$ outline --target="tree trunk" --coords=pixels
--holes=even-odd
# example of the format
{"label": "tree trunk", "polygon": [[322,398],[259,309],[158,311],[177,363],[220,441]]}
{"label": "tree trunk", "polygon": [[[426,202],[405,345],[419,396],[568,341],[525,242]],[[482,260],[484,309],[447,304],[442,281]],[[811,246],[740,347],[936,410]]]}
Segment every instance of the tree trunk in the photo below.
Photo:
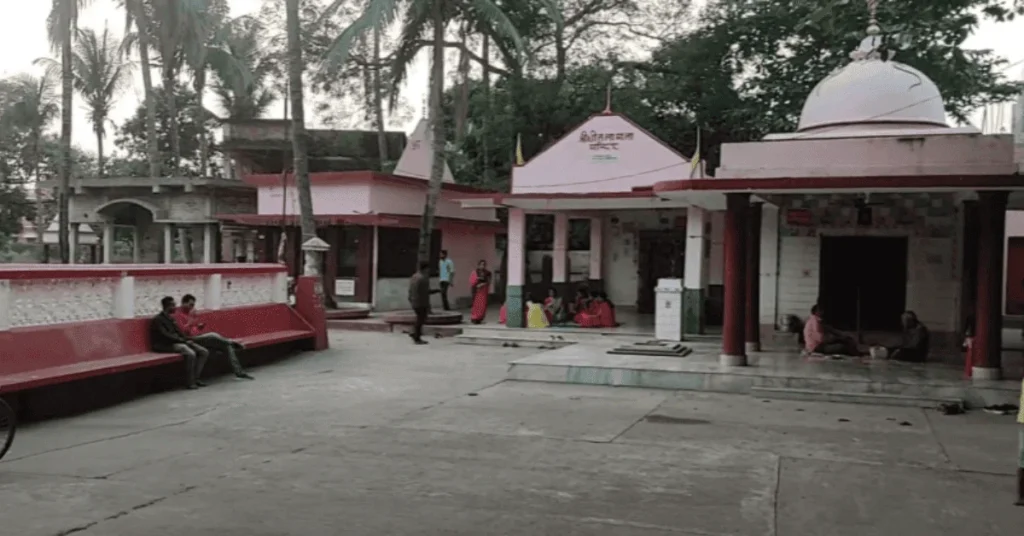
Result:
{"label": "tree trunk", "polygon": [[72,51],[71,33],[72,29],[68,26],[62,46],[62,95],[61,118],[61,151],[59,203],[59,214],[60,222],[58,232],[61,263],[69,264],[74,253],[70,250],[69,233],[70,228],[69,213],[69,206],[71,167],[72,162],[71,151],[73,88]]}
{"label": "tree trunk", "polygon": [[377,135],[379,166],[380,170],[384,171],[385,163],[389,161],[388,148],[388,142],[385,129],[384,120],[383,97],[381,69],[381,32],[379,28],[375,28],[373,34],[373,53],[372,60],[374,64],[373,73],[373,102],[375,127]]}
{"label": "tree trunk", "polygon": [[146,124],[147,154],[150,178],[155,179],[161,175],[161,161],[156,128],[157,115],[156,107],[149,54],[150,47],[149,38],[149,25],[141,0],[134,0],[133,4],[135,11],[134,16],[138,32],[138,44],[144,90],[144,102],[146,109]]}
{"label": "tree trunk", "polygon": [[492,161],[490,155],[490,127],[491,105],[490,76],[490,39],[488,34],[484,34],[481,53],[482,61],[483,91],[484,95],[485,109],[482,119],[483,130],[482,137],[483,175],[485,183],[485,187],[491,187],[493,183]]}
{"label": "tree trunk", "polygon": [[[294,161],[294,170],[299,198],[301,220],[302,244],[316,236],[316,231],[313,212],[307,153],[308,144],[304,122],[303,83],[302,77],[304,69],[301,41],[299,11],[299,0],[286,0],[287,37],[288,41],[288,74],[292,114],[292,146]],[[315,254],[306,254],[303,275],[319,275],[319,260]]]}
{"label": "tree trunk", "polygon": [[[362,80],[362,106],[364,114],[363,119],[367,125],[371,125],[374,119],[373,104],[373,71],[374,67],[369,65],[364,65],[360,67],[360,73]],[[360,52],[364,58],[371,57],[371,44],[364,33],[359,39],[358,46]]]}
{"label": "tree trunk", "polygon": [[201,134],[199,140],[199,156],[200,160],[199,165],[199,176],[205,178],[209,176],[209,149],[207,135],[207,131],[204,126],[205,120],[205,110],[203,104],[203,95],[205,90],[206,78],[205,72],[196,72],[194,80],[194,89],[196,93],[196,102],[193,108],[193,120],[200,129]]}
{"label": "tree trunk", "polygon": [[105,163],[103,133],[99,128],[95,128],[94,132],[95,132],[97,144],[97,173],[100,178],[105,177]]}
{"label": "tree trunk", "polygon": [[455,136],[457,142],[461,142],[466,133],[469,109],[469,79],[470,63],[467,51],[468,32],[465,26],[461,30],[461,40],[462,48],[459,57],[459,63],[457,69],[457,77],[459,81],[459,89],[456,104],[454,108],[455,114]]}
{"label": "tree trunk", "polygon": [[[41,134],[38,130],[34,129],[32,133],[33,160],[33,176],[35,181],[35,207],[36,209],[35,222],[37,233],[37,243],[43,245],[43,235],[45,231],[46,219],[43,210],[43,193],[39,184],[41,180],[40,174],[41,150]],[[41,262],[48,262],[48,255],[44,246],[39,252]]]}
{"label": "tree trunk", "polygon": [[564,42],[564,35],[558,35],[555,40],[556,56],[556,88],[560,90],[561,86],[565,79],[567,67],[567,48]]}
{"label": "tree trunk", "polygon": [[443,0],[435,0],[433,7],[433,59],[431,80],[429,113],[432,133],[432,160],[430,176],[420,231],[418,254],[418,263],[430,262],[431,242],[434,216],[442,185],[445,161],[444,157],[445,137],[442,104],[444,84],[444,37],[445,25]]}
{"label": "tree trunk", "polygon": [[[181,155],[179,126],[177,114],[176,89],[176,74],[172,64],[168,66],[167,52],[165,52],[164,64],[162,72],[162,83],[164,91],[167,110],[167,129],[169,130],[171,151],[171,167],[170,172],[171,176],[178,175],[179,171]],[[169,56],[173,56],[172,52]]]}

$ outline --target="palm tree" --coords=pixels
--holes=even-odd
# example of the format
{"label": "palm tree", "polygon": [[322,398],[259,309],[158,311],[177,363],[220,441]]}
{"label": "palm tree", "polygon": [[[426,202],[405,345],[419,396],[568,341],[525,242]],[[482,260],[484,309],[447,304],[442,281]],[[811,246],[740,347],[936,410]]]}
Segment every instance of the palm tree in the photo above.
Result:
{"label": "palm tree", "polygon": [[24,170],[36,183],[35,207],[36,211],[34,224],[40,237],[46,223],[43,208],[43,197],[37,183],[41,180],[40,167],[43,157],[43,134],[61,112],[56,91],[58,78],[52,72],[46,71],[41,78],[25,74],[17,76],[10,80],[10,102],[5,102],[2,128],[6,131],[27,130],[28,154],[24,160]]}
{"label": "palm tree", "polygon": [[[316,237],[316,228],[313,216],[312,201],[308,165],[308,144],[304,121],[303,60],[299,0],[286,0],[286,21],[289,95],[292,108],[292,146],[294,162],[294,174],[298,189],[301,220],[302,243]],[[304,275],[316,276],[320,268],[314,256],[307,254],[304,264]]]}
{"label": "palm tree", "polygon": [[266,29],[260,21],[251,17],[240,17],[229,22],[223,37],[223,46],[231,62],[213,62],[211,66],[214,76],[212,90],[230,119],[255,119],[264,116],[276,97],[276,92],[272,89],[274,78],[280,74],[276,56],[266,45]]}
{"label": "palm tree", "polygon": [[[100,35],[92,29],[83,29],[78,31],[72,54],[73,88],[80,93],[90,113],[90,118],[97,143],[97,172],[100,177],[105,176],[105,164],[104,139],[109,116],[116,99],[130,81],[131,65],[122,59],[122,43],[110,34],[109,29],[105,27]],[[62,65],[51,59],[46,58],[38,60],[47,66],[48,71],[58,72]]]}
{"label": "palm tree", "polygon": [[73,92],[73,63],[72,44],[76,35],[79,11],[88,4],[88,0],[52,0],[51,10],[47,20],[48,35],[52,49],[60,52],[62,69],[61,84],[61,142],[62,150],[60,168],[59,214],[60,223],[58,232],[61,263],[70,263],[72,253],[69,246],[69,196],[72,159],[71,145]]}
{"label": "palm tree", "polygon": [[[394,22],[402,9],[406,8],[399,44],[394,57],[391,78],[393,102],[397,92],[393,90],[403,81],[407,68],[424,45],[433,48],[430,96],[430,115],[432,135],[432,163],[427,195],[421,225],[418,252],[418,262],[429,262],[434,217],[443,179],[445,136],[442,102],[444,86],[444,47],[453,46],[466,50],[460,43],[450,44],[445,41],[446,24],[452,19],[460,16],[478,23],[513,45],[509,50],[515,55],[523,50],[522,41],[516,29],[502,9],[492,0],[369,0],[364,12],[329,45],[323,58],[326,68],[336,68],[346,62],[354,45],[362,35],[375,29],[384,30]],[[323,16],[331,16],[349,0],[334,0]],[[429,41],[422,39],[430,27],[433,38]]]}
{"label": "palm tree", "polygon": [[[160,154],[156,126],[156,106],[149,53],[151,44],[150,33],[149,15],[145,9],[144,0],[121,0],[121,6],[125,9],[126,17],[126,26],[125,51],[129,50],[131,42],[128,36],[133,35],[137,45],[142,73],[144,92],[144,102],[146,109],[147,158],[149,163],[149,170],[150,178],[155,179],[160,176],[161,172]],[[138,30],[133,34],[130,31],[133,26]]]}
{"label": "palm tree", "polygon": [[[220,69],[228,69],[228,64],[233,63],[233,59],[221,46],[226,28],[230,8],[225,0],[213,0],[196,4],[189,4],[184,13],[184,45],[185,61],[192,72],[193,80],[193,88],[196,93],[196,99],[192,111],[193,118],[196,124],[205,124],[207,116],[203,103],[203,99],[207,84],[208,69],[215,64],[220,64]],[[200,176],[207,176],[209,155],[208,141],[206,136],[201,136],[200,141]]]}
{"label": "palm tree", "polygon": [[168,130],[170,135],[171,155],[171,168],[170,172],[173,176],[178,172],[181,158],[180,135],[178,126],[176,94],[174,90],[183,62],[183,44],[189,32],[189,26],[192,16],[194,3],[180,0],[147,0],[150,13],[151,28],[156,38],[156,49],[160,57],[161,75],[168,115]]}

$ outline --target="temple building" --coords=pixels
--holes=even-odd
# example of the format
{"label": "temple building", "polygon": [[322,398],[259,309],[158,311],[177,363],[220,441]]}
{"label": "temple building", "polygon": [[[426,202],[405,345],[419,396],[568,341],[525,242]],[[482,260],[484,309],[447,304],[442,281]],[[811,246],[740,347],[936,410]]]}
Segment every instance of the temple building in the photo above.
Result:
{"label": "temple building", "polygon": [[[334,160],[333,170],[311,171],[310,176],[314,214],[319,236],[331,246],[322,268],[328,305],[358,304],[370,306],[379,311],[408,309],[408,279],[416,270],[419,230],[426,197],[430,165],[430,133],[425,120],[415,129],[392,174],[361,170],[345,170],[346,160]],[[299,208],[294,176],[290,173],[273,172],[253,173],[255,159],[238,158],[241,182],[256,189],[256,210],[251,213],[218,215],[225,228],[225,241],[234,242],[234,236],[254,235],[260,238],[254,255],[264,262],[284,261],[293,277],[302,272],[303,257],[300,248]],[[495,211],[463,210],[454,199],[459,196],[476,193],[480,190],[456,184],[446,164],[443,184],[435,215],[430,264],[435,267],[441,250],[447,250],[456,267],[457,280],[448,295],[454,303],[468,303],[470,288],[468,281],[470,271],[481,259],[493,265],[497,257],[495,235],[504,229],[497,219]],[[266,148],[260,154],[265,167],[280,161],[280,155],[268,157]],[[350,166],[361,167],[366,162],[354,161]]]}
{"label": "temple building", "polygon": [[[999,378],[1001,369],[1006,209],[1024,207],[1024,180],[1018,175],[1012,135],[985,135],[971,127],[949,127],[940,89],[920,71],[883,55],[881,31],[873,16],[865,38],[846,64],[821,81],[808,95],[796,131],[769,135],[763,141],[722,145],[720,166],[712,177],[693,173],[686,159],[610,110],[587,121],[571,134],[514,171],[510,194],[465,197],[464,207],[508,207],[508,317],[510,326],[522,326],[526,213],[554,213],[553,280],[566,281],[566,233],[569,218],[588,218],[591,232],[588,278],[592,287],[604,288],[618,305],[642,305],[657,277],[683,278],[685,332],[698,333],[704,328],[711,281],[722,278],[722,365],[745,366],[748,354],[760,350],[762,337],[778,334],[791,314],[806,319],[815,303],[823,306],[830,324],[855,335],[865,346],[898,336],[902,312],[912,309],[932,333],[933,354],[956,355],[961,335],[974,324],[973,378],[981,380]],[[712,261],[716,236],[721,236],[721,264]],[[648,275],[644,262],[663,266]]]}

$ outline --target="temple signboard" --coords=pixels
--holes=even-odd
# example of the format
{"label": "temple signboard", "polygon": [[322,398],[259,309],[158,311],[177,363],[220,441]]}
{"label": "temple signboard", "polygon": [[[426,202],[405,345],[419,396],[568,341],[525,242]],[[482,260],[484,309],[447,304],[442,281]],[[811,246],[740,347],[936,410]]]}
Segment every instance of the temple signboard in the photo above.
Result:
{"label": "temple signboard", "polygon": [[586,144],[590,151],[596,151],[599,153],[592,155],[591,160],[598,163],[608,163],[618,161],[618,156],[612,153],[619,150],[619,146],[621,142],[632,141],[634,138],[634,133],[630,132],[599,132],[593,130],[581,132],[579,140],[581,144]]}

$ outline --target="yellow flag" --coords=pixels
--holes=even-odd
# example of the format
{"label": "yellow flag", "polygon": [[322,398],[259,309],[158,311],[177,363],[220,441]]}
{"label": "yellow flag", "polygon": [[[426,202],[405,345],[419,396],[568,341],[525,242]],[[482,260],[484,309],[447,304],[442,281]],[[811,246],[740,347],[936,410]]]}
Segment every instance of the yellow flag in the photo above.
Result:
{"label": "yellow flag", "polygon": [[522,166],[526,163],[523,156],[522,145],[521,134],[517,136],[515,152],[515,166]]}
{"label": "yellow flag", "polygon": [[697,134],[697,140],[696,147],[695,151],[691,160],[691,170],[690,177],[692,178],[695,172],[697,172],[701,167],[700,140],[700,130],[698,127]]}

